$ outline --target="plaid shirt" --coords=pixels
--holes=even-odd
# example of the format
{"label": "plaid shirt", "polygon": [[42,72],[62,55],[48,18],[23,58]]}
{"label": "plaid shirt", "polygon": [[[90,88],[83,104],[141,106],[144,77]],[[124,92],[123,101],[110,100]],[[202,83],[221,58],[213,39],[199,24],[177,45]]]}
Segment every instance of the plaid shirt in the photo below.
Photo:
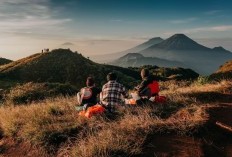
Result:
{"label": "plaid shirt", "polygon": [[115,81],[109,81],[103,86],[102,91],[102,104],[107,106],[109,105],[111,106],[116,105],[121,103],[122,101],[121,97],[122,95],[125,96],[127,95],[126,88],[121,84]]}

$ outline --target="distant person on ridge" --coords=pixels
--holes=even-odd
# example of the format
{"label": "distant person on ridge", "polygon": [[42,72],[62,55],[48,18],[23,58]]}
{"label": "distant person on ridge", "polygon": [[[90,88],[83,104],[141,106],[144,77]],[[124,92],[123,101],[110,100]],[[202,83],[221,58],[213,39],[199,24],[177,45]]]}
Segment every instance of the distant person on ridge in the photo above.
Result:
{"label": "distant person on ridge", "polygon": [[100,94],[101,90],[99,88],[95,87],[95,83],[93,78],[92,77],[88,77],[86,81],[86,87],[84,87],[80,90],[81,91],[77,93],[77,97],[78,105],[81,105],[76,107],[77,110],[85,110],[89,107],[93,106],[93,105],[97,104],[97,96]]}
{"label": "distant person on ridge", "polygon": [[150,74],[148,69],[143,69],[141,70],[141,74],[142,82],[136,87],[135,88],[136,92],[141,98],[150,99],[151,97],[158,96],[159,90],[159,85],[157,81],[158,80],[156,80]]}
{"label": "distant person on ridge", "polygon": [[113,112],[115,111],[115,107],[122,104],[122,96],[126,97],[128,96],[127,93],[126,88],[121,84],[116,81],[117,79],[117,74],[112,72],[107,75],[107,81],[108,81],[104,86],[103,84],[102,92],[100,98],[101,102],[100,102],[109,112]]}

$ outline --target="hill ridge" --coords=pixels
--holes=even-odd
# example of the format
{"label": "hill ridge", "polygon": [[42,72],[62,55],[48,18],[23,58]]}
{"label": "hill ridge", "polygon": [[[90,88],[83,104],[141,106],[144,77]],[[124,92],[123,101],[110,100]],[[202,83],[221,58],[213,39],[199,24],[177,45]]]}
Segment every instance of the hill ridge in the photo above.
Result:
{"label": "hill ridge", "polygon": [[0,57],[0,66],[7,64],[11,62],[13,61],[5,58]]}
{"label": "hill ridge", "polygon": [[10,80],[15,80],[25,82],[46,82],[69,83],[79,88],[85,86],[85,82],[87,77],[91,76],[95,78],[97,84],[101,85],[106,82],[106,76],[109,72],[114,71],[120,76],[122,82],[129,82],[133,83],[137,79],[139,79],[139,75],[137,72],[127,69],[119,67],[107,65],[99,64],[92,61],[84,57],[80,54],[72,51],[68,49],[58,49],[50,51],[52,52],[35,54],[25,58],[19,60],[4,66],[0,67],[0,78],[6,78]]}

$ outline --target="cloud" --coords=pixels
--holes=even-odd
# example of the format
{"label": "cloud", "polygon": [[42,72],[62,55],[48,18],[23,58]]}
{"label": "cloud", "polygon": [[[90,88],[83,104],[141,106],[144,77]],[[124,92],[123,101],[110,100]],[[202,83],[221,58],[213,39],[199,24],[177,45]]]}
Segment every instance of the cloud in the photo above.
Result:
{"label": "cloud", "polygon": [[110,22],[122,22],[124,20],[118,19],[111,19]]}
{"label": "cloud", "polygon": [[206,15],[214,15],[222,12],[222,10],[213,10],[205,12]]}
{"label": "cloud", "polygon": [[227,25],[223,26],[219,26],[211,27],[210,29],[213,31],[228,31],[232,30],[232,25]]}
{"label": "cloud", "polygon": [[0,24],[0,32],[5,34],[12,35],[18,35],[35,36],[39,34],[51,34],[60,33],[65,30],[64,25],[72,20],[68,18],[58,18],[57,15],[57,9],[55,8],[51,9],[50,4],[50,0],[1,0],[0,3],[0,15],[1,19]]}
{"label": "cloud", "polygon": [[[189,34],[203,32],[221,32],[228,31],[232,31],[232,25],[221,25],[219,26],[215,26],[205,27],[201,27],[190,29],[183,30],[178,32],[178,33],[182,33]],[[177,32],[170,31],[168,32],[163,33],[166,35],[171,35],[176,33]]]}
{"label": "cloud", "polygon": [[185,19],[184,19],[170,20],[172,21],[168,21],[173,24],[178,24],[189,23],[194,21],[198,19],[199,18],[193,17]]}

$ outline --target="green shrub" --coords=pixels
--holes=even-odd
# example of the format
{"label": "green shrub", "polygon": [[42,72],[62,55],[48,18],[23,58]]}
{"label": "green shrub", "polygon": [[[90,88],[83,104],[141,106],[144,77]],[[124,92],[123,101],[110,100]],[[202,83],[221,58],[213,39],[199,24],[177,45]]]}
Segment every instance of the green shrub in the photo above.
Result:
{"label": "green shrub", "polygon": [[210,81],[210,80],[208,76],[199,76],[195,82],[194,83],[198,85],[203,85],[211,82]]}

